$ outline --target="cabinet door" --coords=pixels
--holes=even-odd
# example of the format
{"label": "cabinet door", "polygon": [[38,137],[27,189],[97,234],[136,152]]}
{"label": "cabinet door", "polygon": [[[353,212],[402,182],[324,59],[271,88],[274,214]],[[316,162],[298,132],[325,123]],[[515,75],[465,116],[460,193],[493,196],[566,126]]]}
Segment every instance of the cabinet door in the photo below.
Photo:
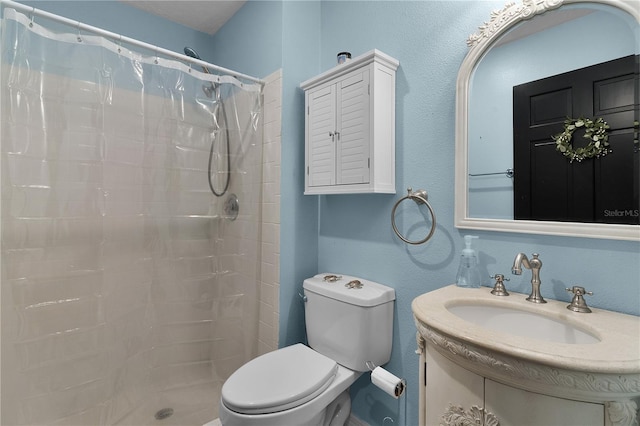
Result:
{"label": "cabinet door", "polygon": [[336,165],[335,133],[336,129],[336,85],[329,85],[307,93],[308,121],[307,133],[308,179],[308,186],[320,186],[335,185]]}
{"label": "cabinet door", "polygon": [[[450,361],[434,350],[427,347],[426,358],[426,388],[425,395],[426,413],[425,420],[427,426],[452,425],[461,424],[455,421],[451,422],[445,421],[446,415],[457,408],[468,413],[474,407],[483,408],[484,378],[461,367]],[[472,417],[468,415],[467,420]]]}
{"label": "cabinet door", "polygon": [[526,391],[501,384],[485,378],[485,410],[492,413],[498,418],[501,426],[550,426],[554,425],[571,426],[601,426],[605,425],[604,416],[604,405],[563,399]]}
{"label": "cabinet door", "polygon": [[337,173],[336,179],[338,185],[353,184],[365,184],[370,182],[370,115],[369,82],[369,67],[360,71],[350,74],[337,83],[337,126],[338,134],[336,139]]}

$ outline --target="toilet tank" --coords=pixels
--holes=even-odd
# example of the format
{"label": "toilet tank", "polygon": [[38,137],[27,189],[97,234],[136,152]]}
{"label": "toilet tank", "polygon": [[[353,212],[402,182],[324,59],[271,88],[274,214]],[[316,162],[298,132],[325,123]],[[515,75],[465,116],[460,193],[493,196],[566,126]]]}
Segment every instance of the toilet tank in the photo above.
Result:
{"label": "toilet tank", "polygon": [[350,369],[358,371],[368,371],[367,360],[377,366],[388,362],[391,356],[393,324],[393,314],[395,295],[394,289],[387,286],[366,280],[344,275],[333,281],[324,277],[337,276],[332,274],[319,274],[304,281],[303,285],[305,297],[305,314],[308,343],[310,347]]}

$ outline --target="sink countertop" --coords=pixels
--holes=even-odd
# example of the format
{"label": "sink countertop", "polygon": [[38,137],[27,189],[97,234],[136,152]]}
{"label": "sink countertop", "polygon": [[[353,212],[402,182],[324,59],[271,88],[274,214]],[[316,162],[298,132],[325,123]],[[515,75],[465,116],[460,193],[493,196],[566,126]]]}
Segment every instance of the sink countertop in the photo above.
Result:
{"label": "sink countertop", "polygon": [[[412,303],[412,310],[416,321],[441,333],[481,348],[553,367],[586,372],[614,374],[640,374],[640,317],[591,307],[593,313],[576,313],[565,308],[569,303],[548,299],[546,304],[535,304],[525,300],[527,295],[510,291],[510,296],[495,296],[490,293],[491,288],[483,287],[475,289],[463,288],[451,285],[417,296]],[[598,343],[580,344],[559,343],[518,336],[493,330],[468,322],[449,311],[446,307],[469,304],[480,305],[488,305],[522,310],[566,322],[600,339]]]}

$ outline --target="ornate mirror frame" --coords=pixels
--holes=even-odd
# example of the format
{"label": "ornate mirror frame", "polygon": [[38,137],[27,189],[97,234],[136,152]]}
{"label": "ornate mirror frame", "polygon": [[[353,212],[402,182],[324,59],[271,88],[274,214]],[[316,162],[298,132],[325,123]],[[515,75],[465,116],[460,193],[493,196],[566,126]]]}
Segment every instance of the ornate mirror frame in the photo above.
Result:
{"label": "ornate mirror frame", "polygon": [[514,26],[537,15],[567,4],[582,3],[596,3],[613,6],[627,12],[640,23],[640,9],[637,1],[611,0],[523,0],[521,4],[510,2],[502,10],[492,12],[490,20],[479,27],[479,32],[470,36],[467,41],[470,48],[460,68],[457,80],[456,97],[455,169],[455,208],[454,219],[456,228],[525,233],[635,241],[640,241],[640,226],[636,225],[565,222],[471,218],[468,213],[468,130],[470,81],[475,67],[494,42]]}

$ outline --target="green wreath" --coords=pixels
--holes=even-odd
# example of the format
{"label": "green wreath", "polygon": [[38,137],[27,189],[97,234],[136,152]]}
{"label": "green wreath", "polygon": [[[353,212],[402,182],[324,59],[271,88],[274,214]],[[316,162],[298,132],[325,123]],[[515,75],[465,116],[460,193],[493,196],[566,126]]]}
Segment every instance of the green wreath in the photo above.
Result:
{"label": "green wreath", "polygon": [[[609,126],[602,118],[590,119],[581,117],[577,119],[567,118],[565,121],[564,131],[552,137],[556,144],[556,150],[561,152],[565,157],[569,158],[570,162],[576,161],[580,162],[586,159],[604,156],[611,152],[609,148],[607,128],[609,130]],[[588,145],[582,148],[574,149],[571,143],[574,131],[584,127],[585,133],[583,137],[589,139]]]}

